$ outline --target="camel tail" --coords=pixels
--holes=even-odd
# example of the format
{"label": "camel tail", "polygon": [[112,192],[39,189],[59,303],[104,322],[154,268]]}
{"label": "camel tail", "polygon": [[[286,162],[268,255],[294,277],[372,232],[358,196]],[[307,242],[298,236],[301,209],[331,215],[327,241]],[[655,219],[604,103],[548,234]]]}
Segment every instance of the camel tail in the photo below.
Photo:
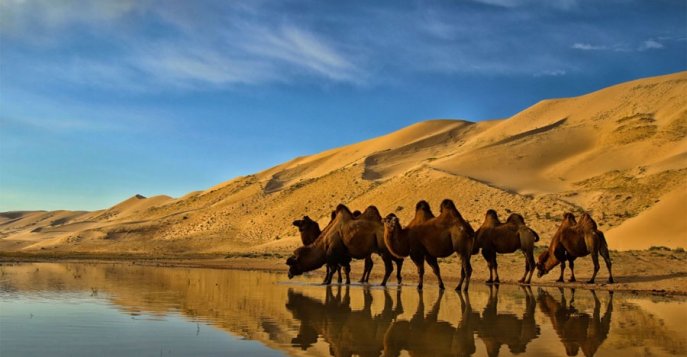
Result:
{"label": "camel tail", "polygon": [[534,238],[535,236],[534,242],[538,242],[540,239],[540,238],[537,232],[531,229],[532,234],[533,232]]}
{"label": "camel tail", "polygon": [[602,246],[603,247],[606,249],[604,250],[608,250],[608,246],[607,243],[605,236],[603,232],[599,230],[597,230],[597,233],[600,239],[599,239]]}

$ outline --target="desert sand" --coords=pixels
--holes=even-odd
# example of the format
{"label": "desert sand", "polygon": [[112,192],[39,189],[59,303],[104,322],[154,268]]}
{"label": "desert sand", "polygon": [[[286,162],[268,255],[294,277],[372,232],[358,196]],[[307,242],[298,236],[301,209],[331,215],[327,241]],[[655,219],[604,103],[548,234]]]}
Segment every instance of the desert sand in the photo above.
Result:
{"label": "desert sand", "polygon": [[374,203],[384,215],[394,212],[404,225],[412,218],[415,202],[425,198],[436,212],[440,201],[450,197],[475,229],[481,224],[486,209],[494,208],[504,218],[511,212],[520,212],[542,238],[539,246],[546,246],[565,212],[590,212],[604,230],[611,250],[638,250],[662,245],[670,248],[687,247],[687,189],[687,71],[619,84],[577,97],[544,100],[508,118],[474,123],[466,120],[432,120],[421,122],[380,137],[293,160],[252,175],[238,177],[203,191],[192,192],[180,198],[135,195],[108,209],[91,212],[56,211],[0,212],[0,252],[6,255],[52,254],[66,256],[139,254],[160,257],[190,254],[286,254],[301,244],[292,221],[306,214],[326,226],[330,212],[339,202],[360,210]]}

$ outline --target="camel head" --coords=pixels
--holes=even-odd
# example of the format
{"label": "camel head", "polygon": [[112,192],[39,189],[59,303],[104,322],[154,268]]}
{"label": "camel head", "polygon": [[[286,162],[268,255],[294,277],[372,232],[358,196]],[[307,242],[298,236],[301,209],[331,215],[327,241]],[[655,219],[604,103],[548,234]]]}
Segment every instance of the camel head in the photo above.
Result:
{"label": "camel head", "polygon": [[537,262],[535,266],[537,270],[537,277],[540,278],[545,275],[558,264],[558,260],[553,256],[552,256],[548,250],[541,253],[538,257]]}
{"label": "camel head", "polygon": [[289,267],[288,274],[289,279],[291,279],[295,276],[299,276],[306,272],[314,270],[324,265],[325,261],[324,252],[319,251],[317,247],[312,246],[305,246],[297,248],[287,260],[286,263]]}
{"label": "camel head", "polygon": [[391,232],[392,232],[399,227],[400,227],[400,223],[398,218],[395,214],[391,213],[385,217],[382,221],[386,231],[387,229]]}
{"label": "camel head", "polygon": [[307,231],[314,228],[315,226],[319,231],[319,226],[317,222],[313,221],[310,217],[306,215],[300,220],[295,220],[291,223],[295,226],[298,227],[300,233],[301,232]]}

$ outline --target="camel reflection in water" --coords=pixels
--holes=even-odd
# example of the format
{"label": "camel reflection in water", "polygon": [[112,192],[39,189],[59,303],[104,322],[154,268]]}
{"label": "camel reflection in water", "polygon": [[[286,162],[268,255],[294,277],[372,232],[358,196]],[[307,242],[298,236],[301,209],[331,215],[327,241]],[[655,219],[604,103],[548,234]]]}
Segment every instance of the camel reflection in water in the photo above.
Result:
{"label": "camel reflection in water", "polygon": [[539,289],[538,300],[541,312],[550,318],[551,324],[560,338],[568,356],[576,356],[581,348],[584,355],[588,357],[593,356],[609,334],[613,307],[613,294],[609,292],[609,298],[604,315],[600,317],[601,304],[595,292],[591,291],[594,301],[593,315],[580,312],[573,306],[575,290],[572,290],[570,303],[566,302],[565,291],[560,288],[560,302],[543,289]]}
{"label": "camel reflection in water", "polygon": [[363,289],[364,299],[364,305],[362,310],[353,311],[350,306],[350,287],[346,286],[342,297],[342,288],[339,286],[335,297],[331,286],[327,286],[324,304],[318,300],[293,291],[289,289],[286,307],[301,324],[298,334],[292,341],[292,345],[305,350],[312,346],[320,335],[329,345],[332,356],[379,356],[383,348],[384,334],[393,320],[403,312],[400,296],[400,289],[397,293],[396,306],[394,309],[392,299],[388,291],[384,290],[384,308],[380,314],[373,316],[371,311],[372,301],[372,296],[369,289]]}
{"label": "camel reflection in water", "polygon": [[469,356],[476,352],[475,335],[484,343],[488,355],[497,356],[502,345],[506,345],[513,354],[525,352],[527,344],[540,335],[540,329],[534,320],[536,301],[529,287],[522,288],[525,294],[525,310],[520,318],[513,313],[498,313],[498,288],[491,288],[487,304],[482,313],[473,311],[468,294],[458,293],[461,311],[456,311],[457,320],[455,324],[438,319],[443,293],[439,294],[429,311],[425,315],[425,305],[422,292],[418,292],[418,303],[415,312],[409,320],[397,319],[403,312],[400,290],[396,291],[396,306],[388,290],[384,290],[384,306],[380,313],[373,316],[371,311],[372,297],[369,289],[363,289],[364,305],[362,309],[354,311],[350,308],[350,291],[348,287],[336,289],[336,296],[332,287],[327,287],[325,302],[304,295],[290,289],[286,307],[301,324],[297,337],[293,339],[292,344],[306,350],[315,343],[319,336],[327,343],[333,356],[399,356],[403,350],[412,356]]}

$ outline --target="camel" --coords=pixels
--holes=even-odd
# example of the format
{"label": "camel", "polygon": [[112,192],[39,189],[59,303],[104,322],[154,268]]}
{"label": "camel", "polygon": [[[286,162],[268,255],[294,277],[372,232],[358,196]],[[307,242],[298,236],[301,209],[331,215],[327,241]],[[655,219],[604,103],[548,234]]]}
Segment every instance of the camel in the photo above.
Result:
{"label": "camel", "polygon": [[[523,218],[520,214],[514,213],[510,215],[505,223],[501,223],[495,210],[489,209],[485,215],[485,219],[481,227],[476,231],[476,243],[473,249],[473,254],[481,248],[483,256],[489,267],[490,276],[486,283],[489,284],[494,283],[499,284],[500,280],[498,274],[497,253],[512,253],[517,250],[521,250],[525,257],[525,273],[518,282],[523,283],[530,284],[532,276],[535,270],[534,247],[534,243],[540,240],[537,233],[526,225]],[[495,272],[495,279],[492,277]]]}
{"label": "camel", "polygon": [[603,232],[597,229],[597,224],[588,213],[584,213],[578,223],[572,213],[566,213],[560,226],[552,239],[548,250],[541,253],[536,266],[538,270],[537,276],[541,277],[546,274],[558,264],[561,263],[561,273],[558,282],[562,282],[565,268],[565,260],[569,262],[571,273],[570,283],[576,281],[574,273],[574,259],[591,254],[594,267],[594,271],[591,279],[586,283],[594,283],[595,278],[600,268],[598,257],[600,253],[606,264],[609,274],[608,283],[614,283],[611,270],[611,262],[608,247]]}
{"label": "camel", "polygon": [[[441,204],[441,211],[439,216],[427,219],[427,212],[418,204],[415,217],[409,225],[402,229],[398,218],[393,214],[388,215],[384,221],[384,241],[390,253],[397,258],[410,257],[417,266],[419,278],[418,289],[423,289],[424,265],[425,259],[431,267],[439,282],[439,289],[445,289],[441,276],[437,258],[451,256],[455,251],[462,259],[461,278],[455,290],[459,290],[465,281],[464,290],[468,290],[472,268],[470,264],[470,259],[474,241],[474,231],[468,222],[464,220],[451,200],[445,199]],[[426,216],[418,219],[418,215]]]}
{"label": "camel", "polygon": [[[302,220],[296,220],[291,223],[295,226],[298,227],[303,245],[304,246],[311,244],[318,238],[322,231],[321,231],[317,222],[312,220],[309,216],[305,215]],[[369,271],[371,271],[373,264],[371,257],[365,259],[365,270],[359,282],[363,283],[366,282],[369,277]],[[341,266],[338,266],[336,270],[338,278],[337,280],[340,285],[342,283]],[[324,230],[327,230],[333,221],[336,215],[336,211],[332,211],[330,221]],[[354,218],[357,218],[363,214],[359,210],[355,210],[352,214]],[[326,283],[329,272],[329,265],[326,269],[325,279],[322,284]],[[368,271],[367,275],[364,273]]]}
{"label": "camel", "polygon": [[330,284],[335,267],[343,266],[346,274],[346,284],[350,284],[350,259],[366,259],[365,269],[362,281],[367,282],[372,268],[371,254],[376,253],[381,256],[385,266],[385,274],[381,284],[384,287],[393,269],[392,260],[397,263],[397,280],[401,283],[402,258],[393,257],[387,250],[383,240],[383,228],[379,211],[373,206],[368,207],[359,217],[355,218],[349,209],[344,205],[340,204],[336,210],[336,217],[329,227],[325,229],[317,239],[310,245],[296,249],[293,255],[286,261],[289,266],[289,278],[318,268],[326,264],[330,267],[325,283]]}
{"label": "camel", "polygon": [[613,293],[609,291],[609,298],[604,315],[600,315],[601,304],[594,290],[590,290],[594,301],[594,306],[592,315],[578,311],[573,305],[575,292],[573,288],[571,302],[566,302],[564,290],[560,288],[561,300],[557,300],[543,289],[539,289],[539,295],[538,299],[541,312],[550,318],[553,327],[564,346],[568,356],[576,356],[581,348],[584,356],[593,356],[606,339],[609,333],[613,308]]}
{"label": "camel", "polygon": [[495,288],[492,284],[489,288],[489,298],[482,314],[481,321],[478,326],[477,334],[484,343],[488,356],[498,356],[501,347],[504,343],[509,347],[510,353],[515,354],[525,352],[527,344],[539,336],[540,329],[535,320],[535,313],[536,301],[530,287],[526,286],[521,287],[525,293],[525,310],[520,318],[511,313],[498,312],[498,284]]}

